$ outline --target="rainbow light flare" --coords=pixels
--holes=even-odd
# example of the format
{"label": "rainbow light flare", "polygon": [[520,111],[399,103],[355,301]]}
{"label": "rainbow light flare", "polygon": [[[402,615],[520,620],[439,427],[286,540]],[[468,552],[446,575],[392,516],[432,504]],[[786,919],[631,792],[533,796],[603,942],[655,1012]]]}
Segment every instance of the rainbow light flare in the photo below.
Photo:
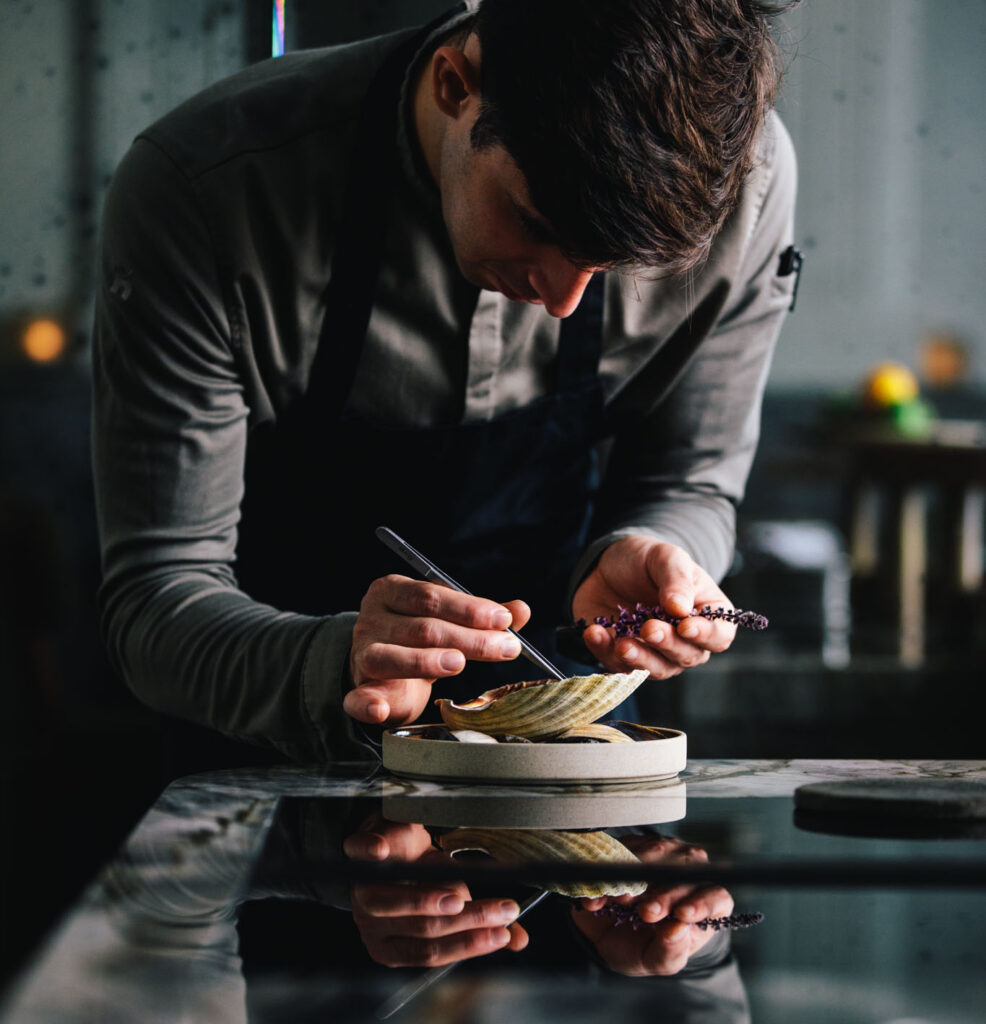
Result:
{"label": "rainbow light flare", "polygon": [[285,35],[284,25],[285,9],[285,0],[274,0],[272,15],[272,57],[278,57],[283,55],[285,51],[284,47]]}

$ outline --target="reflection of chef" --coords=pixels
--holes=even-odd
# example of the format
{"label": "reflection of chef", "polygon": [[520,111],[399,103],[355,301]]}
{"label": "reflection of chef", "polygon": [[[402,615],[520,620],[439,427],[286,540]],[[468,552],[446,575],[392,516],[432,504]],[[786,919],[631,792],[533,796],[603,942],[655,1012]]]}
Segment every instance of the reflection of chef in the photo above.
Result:
{"label": "reflection of chef", "polygon": [[[596,964],[628,978],[677,976],[689,982],[668,997],[692,1021],[692,1009],[716,1002],[716,1021],[748,1020],[746,998],[731,954],[728,933],[702,929],[695,922],[729,915],[734,907],[731,895],[720,886],[683,884],[672,886],[650,886],[635,894],[588,898],[570,906],[576,939]],[[363,940],[374,959],[391,966],[437,966],[503,949],[519,950],[529,945],[529,932],[513,921],[519,909],[513,900],[471,900],[467,889],[460,885],[355,885],[352,896],[354,917]],[[350,857],[373,860],[417,860],[437,855],[428,833],[421,825],[390,823],[374,814],[344,844]],[[709,861],[705,851],[673,838],[657,835],[630,835],[622,840],[638,859],[649,862],[689,863]],[[545,915],[532,930],[541,936]]]}
{"label": "reflection of chef", "polygon": [[[562,969],[577,989],[581,979],[571,969],[589,966],[589,983],[616,984],[621,1011],[638,999],[632,976],[648,975],[638,996],[649,1020],[659,1007],[661,1022],[736,1024],[748,1020],[744,991],[724,934],[705,933],[676,916],[726,914],[733,904],[721,888],[649,889],[631,903],[645,923],[635,929],[606,914],[593,914],[597,903],[544,905],[521,927],[515,900],[485,896],[476,899],[461,883],[358,885],[349,891],[325,872],[341,850],[356,859],[417,861],[442,855],[422,825],[388,823],[361,802],[354,803],[350,820],[362,823],[348,836],[338,802],[314,799],[283,802],[272,827],[273,801],[229,797],[190,817],[177,799],[172,806],[163,801],[58,936],[35,972],[11,995],[12,1019],[45,1021],[174,1022],[189,1020],[245,1024],[251,1003],[238,952],[237,920],[242,903],[274,897],[311,901],[342,908],[351,900],[352,918],[370,958],[387,965],[430,966],[531,946],[510,966],[542,968],[531,988],[553,983],[545,967]],[[625,840],[643,860],[704,858],[704,854],[670,839],[638,837]],[[487,1019],[503,1019],[496,1002],[507,997],[495,987],[483,996]],[[332,941],[339,959],[326,965],[340,971],[350,945]],[[334,923],[349,936],[347,918],[326,917],[325,932],[332,936]],[[265,853],[247,888],[243,882],[262,842]]]}

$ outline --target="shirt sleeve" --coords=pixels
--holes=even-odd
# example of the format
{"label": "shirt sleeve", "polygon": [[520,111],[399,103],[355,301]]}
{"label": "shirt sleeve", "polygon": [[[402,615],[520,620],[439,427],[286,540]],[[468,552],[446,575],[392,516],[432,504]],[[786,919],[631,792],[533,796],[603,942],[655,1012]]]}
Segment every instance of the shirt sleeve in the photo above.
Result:
{"label": "shirt sleeve", "polygon": [[213,728],[235,739],[272,746],[296,761],[316,761],[359,754],[353,728],[340,703],[355,613],[319,618],[286,613],[254,601],[237,588],[233,564],[242,491],[248,412],[206,218],[192,184],[154,143],[138,139],[121,164],[108,195],[103,220],[100,273],[93,338],[93,465],[104,577],[99,597],[103,633],[111,661],[138,698],[161,712]]}
{"label": "shirt sleeve", "polygon": [[[700,337],[668,395],[620,427],[610,450],[590,544],[573,574],[573,588],[581,581],[607,546],[623,535],[645,533],[681,546],[715,579],[721,579],[730,567],[734,549],[736,508],[741,501],[759,437],[761,403],[772,355],[794,288],[794,275],[778,276],[780,254],[792,243],[797,164],[791,141],[779,119],[772,117],[769,123],[774,140],[767,159],[751,178],[746,212],[734,227],[739,239],[729,242],[741,253],[737,264],[724,272],[714,255],[707,271],[716,279],[691,311],[680,342]],[[660,375],[663,350],[649,371]]]}

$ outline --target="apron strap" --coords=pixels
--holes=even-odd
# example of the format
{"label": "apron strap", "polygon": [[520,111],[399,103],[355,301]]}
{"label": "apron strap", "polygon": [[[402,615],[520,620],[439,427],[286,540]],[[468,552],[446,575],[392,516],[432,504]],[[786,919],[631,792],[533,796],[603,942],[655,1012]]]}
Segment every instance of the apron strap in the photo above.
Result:
{"label": "apron strap", "polygon": [[591,279],[576,310],[561,322],[555,372],[555,390],[558,395],[581,389],[592,384],[597,380],[603,340],[603,320],[606,274],[598,271]]}
{"label": "apron strap", "polygon": [[467,5],[460,3],[399,44],[378,70],[361,105],[347,176],[344,209],[332,260],[331,277],[325,292],[325,311],[304,404],[313,411],[320,411],[314,422],[332,422],[331,410],[342,411],[354,380],[375,297],[384,240],[390,218],[391,202],[400,163],[397,139],[399,125],[401,89],[411,61],[433,32],[452,17],[465,11]]}

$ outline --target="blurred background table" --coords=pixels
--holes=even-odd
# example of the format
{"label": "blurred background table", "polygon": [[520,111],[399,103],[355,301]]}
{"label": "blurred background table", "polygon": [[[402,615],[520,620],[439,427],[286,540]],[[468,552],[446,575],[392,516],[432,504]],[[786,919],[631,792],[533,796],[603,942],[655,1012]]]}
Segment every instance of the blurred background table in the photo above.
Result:
{"label": "blurred background table", "polygon": [[984,583],[984,509],[986,505],[986,422],[941,420],[930,425],[927,436],[919,439],[896,437],[884,431],[858,430],[842,438],[848,457],[848,483],[851,507],[849,542],[853,575],[862,596],[868,584],[875,600],[895,613],[896,651],[901,664],[913,668],[925,662],[930,609],[934,608],[944,644],[956,630],[969,635],[980,629]]}

